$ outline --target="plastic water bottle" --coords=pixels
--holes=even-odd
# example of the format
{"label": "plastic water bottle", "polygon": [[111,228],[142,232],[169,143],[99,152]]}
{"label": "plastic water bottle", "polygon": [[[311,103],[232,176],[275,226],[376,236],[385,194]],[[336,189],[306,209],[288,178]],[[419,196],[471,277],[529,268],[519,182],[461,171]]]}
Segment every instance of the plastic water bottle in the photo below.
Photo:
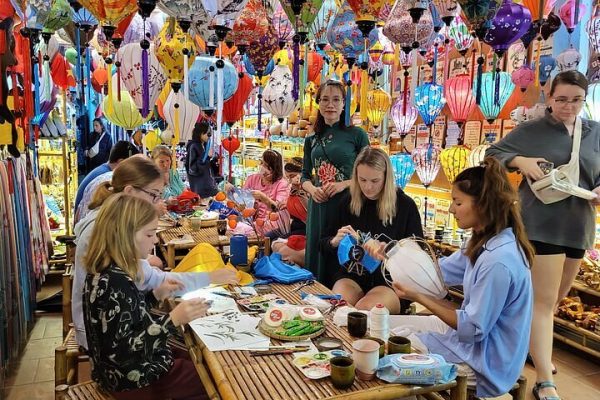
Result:
{"label": "plastic water bottle", "polygon": [[389,311],[382,303],[378,303],[371,309],[370,314],[371,319],[370,324],[370,336],[381,339],[387,342],[389,335]]}

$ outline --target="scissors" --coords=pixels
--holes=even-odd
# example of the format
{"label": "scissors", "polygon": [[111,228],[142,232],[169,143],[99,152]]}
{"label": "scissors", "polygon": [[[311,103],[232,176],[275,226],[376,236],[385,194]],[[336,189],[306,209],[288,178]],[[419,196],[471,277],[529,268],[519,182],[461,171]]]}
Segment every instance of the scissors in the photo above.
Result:
{"label": "scissors", "polygon": [[306,280],[308,281],[301,282],[299,286],[298,286],[291,291],[296,292],[302,288],[306,286],[308,286],[313,284],[316,282],[313,280]]}
{"label": "scissors", "polygon": [[323,313],[325,314],[323,315],[327,315],[329,314],[339,307],[341,307],[347,305],[347,303],[345,300],[341,299],[330,299],[329,302],[331,303],[331,307]]}

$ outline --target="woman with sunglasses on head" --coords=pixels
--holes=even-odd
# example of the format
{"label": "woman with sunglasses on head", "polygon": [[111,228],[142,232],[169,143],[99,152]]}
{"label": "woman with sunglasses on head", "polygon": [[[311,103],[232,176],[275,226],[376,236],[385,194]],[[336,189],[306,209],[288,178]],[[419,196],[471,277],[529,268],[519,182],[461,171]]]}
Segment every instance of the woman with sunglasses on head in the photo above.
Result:
{"label": "woman with sunglasses on head", "polygon": [[211,156],[207,152],[208,141],[212,135],[212,127],[206,122],[202,122],[196,124],[192,132],[192,139],[187,143],[186,148],[187,152],[185,162],[186,171],[191,190],[202,198],[206,198],[214,196],[218,191],[212,171],[211,164]]}
{"label": "woman with sunglasses on head", "polygon": [[343,191],[349,187],[354,162],[359,152],[369,144],[368,136],[362,128],[345,125],[344,108],[345,89],[342,82],[330,80],[321,85],[316,95],[316,101],[319,105],[319,112],[314,128],[314,135],[305,138],[302,177],[302,187],[310,196],[308,207],[305,267],[311,271],[319,281],[327,286],[332,288],[334,275],[328,266],[336,261],[319,252],[319,241],[324,236],[326,227],[331,226],[334,217],[339,211],[339,206]]}
{"label": "woman with sunglasses on head", "polygon": [[584,75],[577,71],[566,71],[558,74],[552,82],[546,115],[541,118],[520,124],[512,132],[499,142],[491,146],[486,153],[499,159],[508,169],[520,171],[525,177],[519,188],[522,205],[522,214],[528,236],[534,246],[536,255],[532,267],[532,276],[534,292],[534,307],[530,347],[531,357],[536,369],[537,378],[533,390],[536,398],[550,400],[559,399],[552,376],[555,371],[551,362],[553,339],[553,315],[559,301],[567,295],[578,272],[585,250],[594,247],[596,206],[600,205],[599,197],[591,201],[573,196],[563,198],[548,199],[531,189],[530,183],[544,178],[545,174],[540,167],[540,163],[551,163],[556,167],[568,164],[571,158],[572,149],[579,143],[578,165],[579,174],[576,185],[600,195],[600,124],[577,117],[583,108],[588,88],[588,82]]}
{"label": "woman with sunglasses on head", "polygon": [[[86,267],[84,259],[90,245],[95,239],[92,234],[100,208],[106,200],[118,193],[122,193],[143,199],[151,203],[157,209],[158,215],[162,214],[164,204],[162,197],[164,186],[164,180],[162,174],[153,161],[139,154],[123,161],[115,168],[111,181],[101,184],[96,191],[90,207],[92,211],[75,226],[76,244],[75,263],[72,296],[72,314],[78,345],[88,348],[83,320],[82,301],[83,289],[86,273]],[[177,280],[185,287],[185,292],[213,284],[226,284],[237,283],[235,272],[223,269],[206,274],[202,273],[167,273],[151,267],[147,258],[139,260],[140,269],[143,273],[141,279],[137,284],[139,290],[146,291],[156,288],[169,278]]]}

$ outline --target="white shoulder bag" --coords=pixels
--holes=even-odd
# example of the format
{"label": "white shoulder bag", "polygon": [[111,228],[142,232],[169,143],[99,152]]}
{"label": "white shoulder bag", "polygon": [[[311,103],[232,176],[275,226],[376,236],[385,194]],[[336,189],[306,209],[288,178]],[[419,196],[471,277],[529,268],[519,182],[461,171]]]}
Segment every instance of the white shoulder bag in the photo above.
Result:
{"label": "white shoulder bag", "polygon": [[99,149],[100,143],[103,138],[106,134],[104,131],[98,140],[88,151],[88,155],[90,158],[94,158],[99,152]]}
{"label": "white shoulder bag", "polygon": [[575,123],[572,148],[570,161],[566,164],[560,166],[554,169],[542,179],[534,181],[527,177],[528,183],[532,191],[537,198],[545,204],[551,204],[565,199],[575,194],[572,189],[576,189],[585,190],[578,187],[579,183],[579,154],[581,139],[581,126],[582,128],[581,118],[577,117]]}

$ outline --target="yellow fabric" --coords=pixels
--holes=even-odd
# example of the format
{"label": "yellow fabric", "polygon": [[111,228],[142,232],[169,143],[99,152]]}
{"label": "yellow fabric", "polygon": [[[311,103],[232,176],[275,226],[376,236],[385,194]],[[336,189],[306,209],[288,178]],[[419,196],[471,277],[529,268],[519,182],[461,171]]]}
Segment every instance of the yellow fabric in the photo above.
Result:
{"label": "yellow fabric", "polygon": [[[250,274],[237,270],[234,266],[229,263],[225,265],[218,250],[208,243],[200,243],[193,248],[176,267],[172,272],[211,272],[222,268],[226,268],[236,272],[240,281],[239,285],[243,286],[252,283],[254,280]],[[251,264],[256,257],[258,250],[258,246],[251,246],[248,250],[248,263]]]}

